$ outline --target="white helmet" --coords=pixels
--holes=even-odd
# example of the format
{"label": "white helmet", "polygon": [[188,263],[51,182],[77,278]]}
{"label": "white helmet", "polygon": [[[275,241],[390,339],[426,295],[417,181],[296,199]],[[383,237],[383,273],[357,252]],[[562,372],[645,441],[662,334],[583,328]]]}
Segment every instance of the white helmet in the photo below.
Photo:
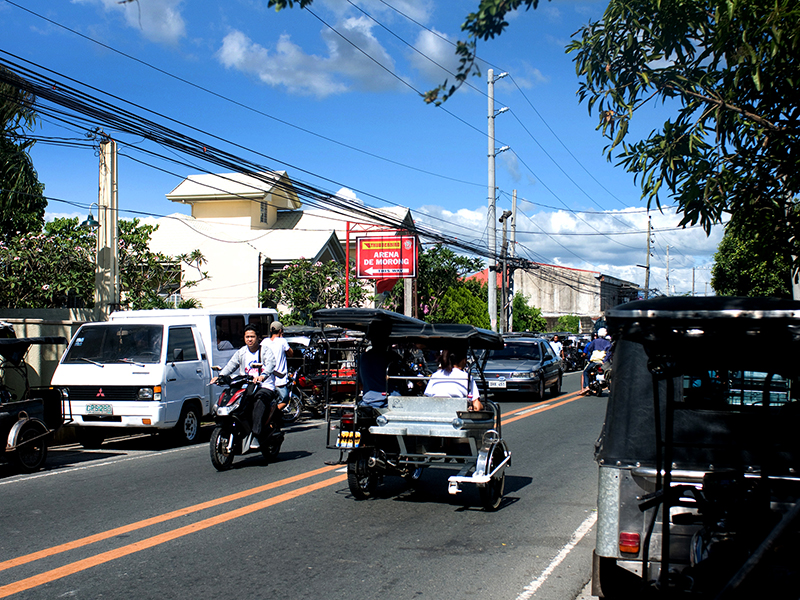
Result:
{"label": "white helmet", "polygon": [[607,332],[606,328],[602,327],[601,327],[597,332],[599,338],[604,338],[607,336]]}

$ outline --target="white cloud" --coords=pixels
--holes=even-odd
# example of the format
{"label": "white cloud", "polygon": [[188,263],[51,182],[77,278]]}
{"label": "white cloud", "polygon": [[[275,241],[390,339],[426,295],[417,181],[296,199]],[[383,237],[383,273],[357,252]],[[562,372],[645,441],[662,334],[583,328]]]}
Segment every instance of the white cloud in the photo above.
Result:
{"label": "white cloud", "polygon": [[71,0],[76,4],[90,4],[102,6],[106,12],[120,14],[124,19],[128,26],[140,30],[143,36],[154,42],[168,44],[175,44],[186,35],[186,25],[181,13],[183,0],[135,0],[122,3],[118,0]]}
{"label": "white cloud", "polygon": [[449,39],[447,35],[436,31],[432,32],[423,29],[419,34],[413,47],[419,52],[408,51],[408,58],[411,65],[428,81],[439,83],[445,79],[453,80],[452,74],[457,72],[459,61],[453,45],[447,41]]}
{"label": "white cloud", "polygon": [[301,47],[292,42],[288,34],[282,35],[272,51],[252,40],[242,32],[235,30],[226,35],[216,56],[224,66],[254,75],[263,82],[273,87],[283,86],[291,93],[314,96],[321,98],[344,92],[352,88],[364,91],[384,91],[403,87],[393,74],[395,67],[393,60],[372,34],[371,29],[372,22],[363,17],[346,19],[337,25],[336,29],[346,40],[329,29],[323,30],[322,37],[327,46],[328,55],[324,57],[305,53]]}
{"label": "white cloud", "polygon": [[[575,213],[564,210],[535,210],[532,205],[520,202],[516,225],[517,255],[538,262],[594,271],[643,285],[646,271],[638,266],[646,263],[647,213],[639,207],[616,211]],[[680,216],[651,212],[654,241],[650,266],[650,288],[666,292],[666,246],[670,247],[670,286],[678,293],[691,292],[693,274],[696,294],[704,294],[710,277],[709,267],[722,235],[722,227],[715,228],[709,238],[701,228],[682,229],[677,226]],[[434,206],[426,206],[414,211],[415,220],[448,235],[483,246],[487,243],[486,224],[486,208],[482,206],[475,210],[466,208],[453,212]],[[499,252],[503,228],[498,224],[496,240]],[[525,214],[521,206],[530,207]],[[498,214],[505,208],[498,207]]]}
{"label": "white cloud", "polygon": [[337,197],[344,200],[352,202],[361,206],[365,205],[364,204],[363,200],[357,197],[356,192],[348,188],[342,187],[336,194]]}

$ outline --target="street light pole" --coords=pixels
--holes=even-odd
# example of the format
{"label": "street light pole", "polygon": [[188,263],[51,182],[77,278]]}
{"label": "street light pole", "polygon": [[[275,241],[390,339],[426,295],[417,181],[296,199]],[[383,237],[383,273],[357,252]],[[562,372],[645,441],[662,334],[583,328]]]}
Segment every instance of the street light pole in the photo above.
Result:
{"label": "street light pole", "polygon": [[487,274],[488,296],[488,310],[490,321],[490,326],[493,331],[497,331],[496,266],[496,212],[495,156],[498,152],[495,148],[495,131],[494,120],[497,115],[509,109],[503,108],[495,114],[494,105],[494,82],[508,75],[504,72],[494,77],[494,69],[488,69],[488,192],[488,212],[487,216],[488,238],[488,251],[489,261]]}

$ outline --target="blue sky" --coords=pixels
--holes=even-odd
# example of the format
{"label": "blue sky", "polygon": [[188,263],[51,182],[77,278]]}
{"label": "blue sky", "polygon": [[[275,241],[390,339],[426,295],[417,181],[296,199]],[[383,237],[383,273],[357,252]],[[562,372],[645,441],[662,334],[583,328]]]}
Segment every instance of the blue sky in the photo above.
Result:
{"label": "blue sky", "polygon": [[[286,170],[291,178],[371,206],[408,205],[417,220],[461,239],[487,239],[487,68],[510,74],[495,84],[495,109],[510,108],[495,118],[496,147],[511,147],[496,158],[497,214],[510,208],[513,189],[518,195],[517,253],[535,261],[591,269],[643,284],[647,216],[633,177],[606,160],[595,120],[576,97],[579,82],[570,56],[564,50],[572,34],[589,21],[600,19],[606,3],[589,0],[554,0],[512,16],[506,34],[477,46],[483,70],[440,108],[427,105],[418,96],[447,77],[439,65],[454,70],[453,42],[460,38],[460,25],[478,0],[316,0],[309,11],[296,9],[276,13],[260,0],[142,0],[121,5],[117,0],[0,0],[1,59],[18,63],[20,59],[91,86],[139,106],[126,108],[138,114],[159,113],[149,117],[271,169]],[[170,149],[106,128],[119,144],[119,198],[122,217],[188,212],[188,208],[164,198],[186,175],[220,169]],[[709,265],[722,231],[679,230],[675,214],[653,212],[652,286],[666,291],[667,255],[670,287],[681,293],[692,290],[693,273],[696,294],[711,293]],[[97,195],[98,161],[93,148],[39,142],[32,155],[47,196],[72,203],[50,201],[48,214],[84,214]],[[82,130],[45,118],[35,133],[46,138],[86,139]],[[663,108],[647,107],[637,115],[632,131],[643,136],[666,118]]]}

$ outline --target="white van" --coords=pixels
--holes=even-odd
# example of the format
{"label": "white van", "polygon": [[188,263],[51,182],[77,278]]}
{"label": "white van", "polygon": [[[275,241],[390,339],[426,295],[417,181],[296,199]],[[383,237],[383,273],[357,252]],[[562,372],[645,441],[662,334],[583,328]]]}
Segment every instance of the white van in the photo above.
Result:
{"label": "white van", "polygon": [[61,390],[72,419],[71,426],[78,427],[79,440],[86,448],[98,448],[112,428],[134,430],[174,430],[179,442],[187,443],[196,441],[202,417],[209,414],[220,388],[207,385],[212,377],[211,365],[224,366],[243,343],[244,329],[247,324],[254,324],[262,337],[268,334],[269,324],[279,317],[274,309],[254,309],[247,311],[215,311],[200,309],[168,309],[113,312],[108,322],[87,323],[78,330],[60,361],[52,378],[51,385]]}

